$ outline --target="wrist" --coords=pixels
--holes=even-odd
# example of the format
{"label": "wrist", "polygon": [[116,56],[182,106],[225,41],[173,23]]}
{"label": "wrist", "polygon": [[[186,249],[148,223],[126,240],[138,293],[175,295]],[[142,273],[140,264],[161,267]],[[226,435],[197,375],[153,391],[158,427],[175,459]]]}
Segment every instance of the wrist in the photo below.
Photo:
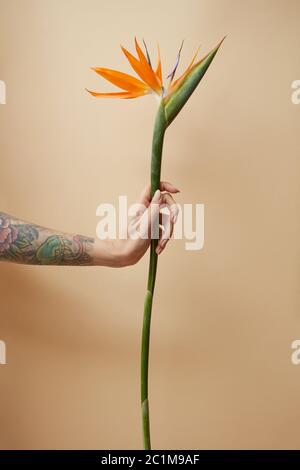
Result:
{"label": "wrist", "polygon": [[93,264],[97,266],[118,267],[125,267],[134,264],[133,258],[128,251],[125,243],[119,240],[102,240],[96,239],[94,245],[94,249]]}

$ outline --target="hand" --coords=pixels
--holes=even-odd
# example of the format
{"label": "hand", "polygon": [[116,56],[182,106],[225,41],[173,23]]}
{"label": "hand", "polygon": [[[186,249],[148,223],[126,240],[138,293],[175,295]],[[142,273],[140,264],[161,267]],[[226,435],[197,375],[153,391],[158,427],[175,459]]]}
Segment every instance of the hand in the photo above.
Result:
{"label": "hand", "polygon": [[[176,203],[171,194],[175,194],[180,191],[170,183],[166,182],[161,182],[160,187],[156,192],[151,201],[151,190],[149,185],[142,191],[139,202],[140,206],[140,210],[136,214],[130,221],[128,228],[129,233],[127,239],[113,241],[113,248],[117,257],[115,266],[127,266],[135,264],[140,260],[147,250],[151,241],[151,230],[159,221],[159,238],[156,252],[159,256],[165,248],[172,235],[174,226],[178,213],[178,209]],[[170,216],[165,215],[162,218],[161,211],[165,206],[168,209]],[[134,232],[142,235],[133,239],[131,235]]]}

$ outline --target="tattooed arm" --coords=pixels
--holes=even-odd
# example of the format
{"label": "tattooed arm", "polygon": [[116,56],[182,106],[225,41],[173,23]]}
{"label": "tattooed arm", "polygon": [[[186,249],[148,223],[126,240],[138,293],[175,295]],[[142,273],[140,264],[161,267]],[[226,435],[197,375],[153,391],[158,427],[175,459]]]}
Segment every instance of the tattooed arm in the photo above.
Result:
{"label": "tattooed arm", "polygon": [[92,238],[84,237],[80,235],[73,235],[54,231],[44,227],[21,221],[7,214],[0,212],[0,261],[8,261],[18,263],[36,265],[94,265],[94,250],[95,240]]}
{"label": "tattooed arm", "polygon": [[4,261],[32,265],[50,265],[73,266],[89,266],[98,265],[115,267],[119,267],[134,264],[134,261],[127,257],[114,241],[106,240],[104,241],[76,234],[71,234],[60,232],[47,228],[20,220],[0,211],[0,261]]}
{"label": "tattooed arm", "polygon": [[[0,212],[0,261],[8,261],[22,264],[39,265],[100,266],[121,267],[134,264],[142,257],[149,247],[150,242],[149,238],[118,240],[100,240],[76,234],[68,234],[19,220],[7,214]],[[161,188],[165,193],[161,194],[159,190],[151,201],[149,187],[145,188],[140,201],[145,206],[145,211],[149,211],[149,228],[153,222],[153,218],[158,216],[161,206],[169,205],[171,207],[175,202],[169,193],[175,193],[179,191],[169,183],[161,183]],[[161,238],[158,245],[157,254],[161,253],[165,247],[168,240]],[[134,222],[136,224],[143,217],[142,213]],[[150,212],[152,204],[155,208]],[[172,230],[174,219],[171,223]]]}

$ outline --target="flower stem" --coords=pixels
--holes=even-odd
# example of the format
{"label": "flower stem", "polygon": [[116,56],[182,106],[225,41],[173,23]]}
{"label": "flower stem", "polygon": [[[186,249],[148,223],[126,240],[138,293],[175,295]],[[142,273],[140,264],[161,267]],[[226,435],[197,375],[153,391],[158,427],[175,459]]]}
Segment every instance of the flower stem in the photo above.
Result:
{"label": "flower stem", "polygon": [[[144,304],[144,315],[142,335],[141,358],[141,397],[142,417],[144,450],[151,450],[150,425],[149,403],[148,394],[148,380],[149,358],[150,332],[153,297],[154,291],[157,268],[157,257],[156,250],[158,239],[151,239],[151,245],[148,278],[147,291]],[[160,188],[161,162],[164,137],[167,126],[164,103],[161,103],[156,116],[152,144],[151,175],[151,196],[153,196],[156,190]]]}

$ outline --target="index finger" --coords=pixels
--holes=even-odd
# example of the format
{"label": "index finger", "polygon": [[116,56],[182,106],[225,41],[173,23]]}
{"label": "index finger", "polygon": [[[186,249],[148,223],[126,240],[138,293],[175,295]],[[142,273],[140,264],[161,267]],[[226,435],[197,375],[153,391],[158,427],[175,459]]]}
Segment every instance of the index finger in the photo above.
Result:
{"label": "index finger", "polygon": [[[151,186],[152,185],[148,184],[141,193],[140,200],[141,203],[147,206],[150,204],[151,200]],[[160,188],[158,188],[162,191],[165,191],[175,194],[181,191],[171,183],[164,181],[163,180],[160,184]]]}

